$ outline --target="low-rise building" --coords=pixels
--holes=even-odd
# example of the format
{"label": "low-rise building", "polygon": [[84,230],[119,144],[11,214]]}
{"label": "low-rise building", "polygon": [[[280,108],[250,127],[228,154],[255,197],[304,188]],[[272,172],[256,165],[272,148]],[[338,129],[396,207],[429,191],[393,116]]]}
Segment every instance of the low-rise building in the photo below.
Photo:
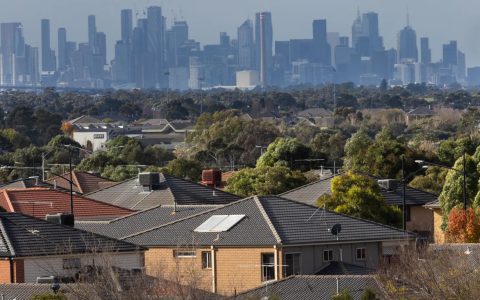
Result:
{"label": "low-rise building", "polygon": [[150,248],[145,255],[146,271],[148,275],[181,278],[185,284],[192,284],[206,290],[224,295],[231,295],[257,287],[296,274],[310,275],[318,273],[333,261],[338,261],[370,269],[376,269],[382,261],[389,261],[390,257],[395,255],[400,247],[409,243],[416,236],[401,230],[373,222],[347,216],[275,196],[251,197],[178,220],[138,232],[120,239]]}

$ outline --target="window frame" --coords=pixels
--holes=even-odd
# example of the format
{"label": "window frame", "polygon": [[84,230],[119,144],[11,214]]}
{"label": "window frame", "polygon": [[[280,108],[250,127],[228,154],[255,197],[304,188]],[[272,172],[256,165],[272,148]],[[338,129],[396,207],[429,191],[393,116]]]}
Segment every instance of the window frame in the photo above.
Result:
{"label": "window frame", "polygon": [[[366,247],[358,247],[355,249],[356,255],[356,261],[366,261]],[[359,250],[360,252],[360,258],[359,255]]]}
{"label": "window frame", "polygon": [[[212,269],[212,252],[210,251],[202,251],[201,254],[201,261],[202,269]],[[206,261],[205,259],[206,257]]]}
{"label": "window frame", "polygon": [[[333,253],[333,249],[324,249],[323,252],[323,261],[326,262],[330,262],[334,260],[333,257],[334,256]],[[328,259],[325,259],[325,254],[328,253]]]}
{"label": "window frame", "polygon": [[173,250],[173,257],[178,259],[179,258],[196,258],[196,251],[194,250],[184,250],[180,249],[178,250]]}
{"label": "window frame", "polygon": [[81,258],[79,258],[73,257],[75,258],[63,258],[62,261],[62,268],[65,270],[76,270],[81,269],[82,265],[81,262]]}
{"label": "window frame", "polygon": [[[287,270],[288,266],[286,265],[285,266],[284,273],[284,277],[286,277],[294,275],[298,275],[302,274],[302,252],[288,252],[290,253],[285,253],[284,260],[285,260],[285,265],[287,261],[287,255],[293,255],[293,256],[297,255],[299,256],[298,263],[298,273],[295,272],[294,268],[295,266],[292,267],[292,274],[287,275]],[[293,259],[292,261],[294,262],[295,260]]]}
{"label": "window frame", "polygon": [[[261,282],[267,282],[275,280],[275,253],[271,252],[263,252],[265,253],[261,253],[260,257],[261,265]],[[264,256],[266,256],[268,255],[273,257],[273,264],[268,266],[264,264]],[[269,276],[267,275],[272,274],[273,276],[273,278],[268,278]],[[272,273],[268,272],[268,269],[272,269],[271,272]]]}

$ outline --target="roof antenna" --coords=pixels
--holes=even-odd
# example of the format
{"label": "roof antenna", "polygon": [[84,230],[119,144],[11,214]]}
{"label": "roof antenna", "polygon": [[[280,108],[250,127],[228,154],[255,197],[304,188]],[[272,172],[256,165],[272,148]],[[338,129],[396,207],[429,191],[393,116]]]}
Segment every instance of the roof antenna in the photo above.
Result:
{"label": "roof antenna", "polygon": [[407,7],[407,16],[406,14],[407,20],[407,27],[410,27],[410,16],[408,6]]}
{"label": "roof antenna", "polygon": [[173,210],[172,215],[175,214],[176,214],[177,210],[177,204],[175,198],[174,201],[174,212]]}

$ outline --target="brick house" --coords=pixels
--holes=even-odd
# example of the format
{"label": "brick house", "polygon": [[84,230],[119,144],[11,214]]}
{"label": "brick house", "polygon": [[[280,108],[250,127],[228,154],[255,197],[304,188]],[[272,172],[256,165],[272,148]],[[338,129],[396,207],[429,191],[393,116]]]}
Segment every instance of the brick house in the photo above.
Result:
{"label": "brick house", "polygon": [[61,280],[74,278],[83,268],[94,265],[99,266],[115,267],[125,270],[143,269],[145,248],[127,242],[105,237],[64,225],[52,223],[17,213],[0,212],[0,283],[35,283],[40,278],[55,277]]}
{"label": "brick house", "polygon": [[[308,275],[320,273],[333,262],[340,262],[375,270],[382,260],[395,254],[399,247],[409,243],[415,236],[409,233],[377,223],[327,211],[305,204],[274,196],[267,197],[252,197],[175,220],[125,236],[119,239],[149,248],[145,255],[145,270],[148,275],[179,278],[186,284],[224,295],[231,295],[254,288],[271,281],[275,281],[291,275]],[[340,224],[341,230],[337,235],[331,234],[340,226],[335,224]]]}

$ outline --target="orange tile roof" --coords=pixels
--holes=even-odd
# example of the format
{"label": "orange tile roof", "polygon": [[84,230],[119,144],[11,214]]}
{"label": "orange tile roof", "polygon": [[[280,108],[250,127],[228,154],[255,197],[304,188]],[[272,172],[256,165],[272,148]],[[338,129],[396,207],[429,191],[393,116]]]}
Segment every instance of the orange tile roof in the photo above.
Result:
{"label": "orange tile roof", "polygon": [[[62,191],[46,188],[27,188],[25,189],[8,189],[0,190],[0,206],[8,212],[17,212],[44,219],[47,214],[66,213],[70,213],[70,194]],[[132,213],[134,211],[77,195],[74,195],[74,213],[77,218],[106,217],[113,217],[124,216]]]}
{"label": "orange tile roof", "polygon": [[[73,184],[73,190],[77,192],[82,194],[86,194],[91,193],[96,191],[116,184],[117,183],[110,180],[91,173],[72,170]],[[70,183],[65,179],[59,176],[46,180],[47,183],[54,184],[54,181],[56,181],[57,186],[61,187],[65,189],[70,189]],[[68,171],[67,173],[62,174],[63,177],[70,179],[70,175]]]}

